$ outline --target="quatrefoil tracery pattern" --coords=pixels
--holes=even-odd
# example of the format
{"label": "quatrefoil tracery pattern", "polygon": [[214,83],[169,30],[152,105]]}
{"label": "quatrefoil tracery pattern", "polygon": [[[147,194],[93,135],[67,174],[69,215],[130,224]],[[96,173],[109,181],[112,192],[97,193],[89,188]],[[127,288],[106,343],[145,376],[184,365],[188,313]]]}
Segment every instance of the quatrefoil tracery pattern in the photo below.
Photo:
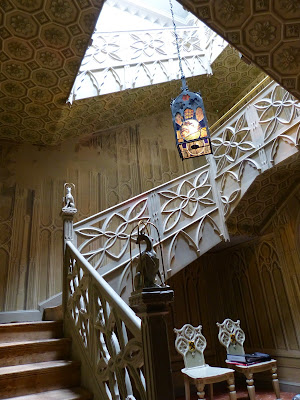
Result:
{"label": "quatrefoil tracery pattern", "polygon": [[207,345],[206,340],[202,333],[202,326],[194,327],[190,324],[186,324],[180,329],[173,329],[176,334],[175,346],[177,351],[184,356],[186,355],[190,348],[189,343],[193,341],[196,350],[201,353],[203,353]]}
{"label": "quatrefoil tracery pattern", "polygon": [[[108,216],[104,216],[100,221],[91,225],[85,225],[75,230],[82,242],[78,247],[79,250],[96,269],[103,266],[104,262],[119,261],[127,253],[129,253],[130,235],[133,228],[135,226],[141,221],[145,222],[149,221],[147,201],[147,198],[139,201],[133,205],[129,205],[127,210],[123,216],[121,212],[112,213]],[[132,244],[136,239],[136,229],[131,236]],[[98,224],[99,227],[94,226]]]}
{"label": "quatrefoil tracery pattern", "polygon": [[224,128],[219,134],[213,135],[211,140],[214,151],[213,152],[214,156],[217,166],[217,173],[219,173],[227,167],[233,165],[237,160],[250,151],[255,149],[255,146],[252,142],[250,133],[250,129],[247,124],[247,123],[244,113],[231,125]]}
{"label": "quatrefoil tracery pattern", "polygon": [[275,85],[275,86],[269,94],[268,96],[256,102],[254,105],[259,115],[259,123],[262,127],[264,131],[264,139],[265,141],[271,137],[280,127],[290,124],[295,117],[300,115],[300,102],[293,97],[290,93],[285,90],[279,85]]}
{"label": "quatrefoil tracery pattern", "polygon": [[228,348],[232,343],[236,343],[242,347],[245,340],[245,335],[244,331],[240,328],[240,322],[239,320],[235,322],[232,320],[228,318],[229,319],[225,319],[223,323],[216,323],[219,328],[219,332],[218,337],[221,344],[228,349]]}
{"label": "quatrefoil tracery pattern", "polygon": [[[98,282],[80,264],[75,258],[70,255],[68,279],[68,299],[67,306],[68,314],[73,321],[75,330],[79,336],[91,363],[94,364],[97,378],[102,390],[105,400],[121,398],[139,399],[146,400],[144,376],[141,369],[144,362],[140,334],[137,338],[134,333],[130,331],[118,313],[117,306],[112,304],[103,294]],[[130,334],[131,339],[127,338]]]}
{"label": "quatrefoil tracery pattern", "polygon": [[195,217],[198,211],[202,210],[203,208],[215,205],[215,202],[212,195],[212,189],[209,178],[209,171],[206,170],[195,176],[193,180],[185,180],[179,183],[175,189],[176,190],[165,190],[158,193],[163,200],[167,200],[161,205],[161,212],[162,216],[167,215],[163,222],[163,229],[164,233],[168,232],[175,228],[183,216],[188,219]]}

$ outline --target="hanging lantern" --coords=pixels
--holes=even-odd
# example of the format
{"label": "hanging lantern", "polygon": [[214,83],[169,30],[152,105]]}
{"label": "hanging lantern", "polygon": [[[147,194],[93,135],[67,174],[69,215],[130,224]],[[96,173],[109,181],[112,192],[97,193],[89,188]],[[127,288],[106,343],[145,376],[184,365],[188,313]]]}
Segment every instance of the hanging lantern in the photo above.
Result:
{"label": "hanging lantern", "polygon": [[208,126],[204,108],[203,101],[200,94],[189,91],[186,85],[185,85],[180,95],[171,102],[171,109],[176,140],[177,148],[182,159],[186,159],[211,154],[212,152]]}
{"label": "hanging lantern", "polygon": [[171,109],[176,140],[177,147],[182,160],[205,155],[212,154],[212,149],[210,139],[209,130],[202,98],[200,94],[189,91],[187,86],[185,77],[183,73],[181,57],[180,55],[178,39],[171,0],[169,0],[174,29],[174,34],[176,42],[180,71],[181,69],[182,90],[181,94],[175,99],[171,100]]}

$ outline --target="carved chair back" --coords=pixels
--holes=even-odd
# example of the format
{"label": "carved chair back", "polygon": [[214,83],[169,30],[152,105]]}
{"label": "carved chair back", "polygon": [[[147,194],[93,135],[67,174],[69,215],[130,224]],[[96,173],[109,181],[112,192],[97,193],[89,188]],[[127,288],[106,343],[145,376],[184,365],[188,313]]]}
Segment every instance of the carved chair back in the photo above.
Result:
{"label": "carved chair back", "polygon": [[216,323],[219,328],[218,338],[220,342],[227,350],[227,354],[240,355],[245,354],[243,344],[245,340],[245,335],[244,331],[240,327],[240,321],[238,320],[235,322],[228,318],[224,320],[222,324]]}
{"label": "carved chair back", "polygon": [[205,361],[203,353],[207,345],[205,337],[202,334],[202,326],[194,327],[190,324],[186,324],[180,329],[173,329],[176,334],[175,347],[178,353],[179,353],[183,356],[185,367],[188,368],[196,367],[205,365]]}

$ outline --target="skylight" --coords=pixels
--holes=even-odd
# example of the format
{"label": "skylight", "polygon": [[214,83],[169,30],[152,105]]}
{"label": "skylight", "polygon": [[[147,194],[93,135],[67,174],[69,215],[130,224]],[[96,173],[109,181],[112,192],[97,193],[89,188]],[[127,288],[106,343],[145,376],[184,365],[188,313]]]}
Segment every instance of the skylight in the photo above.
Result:
{"label": "skylight", "polygon": [[[180,78],[177,53],[172,21],[169,5],[169,0],[107,0],[104,4],[93,35],[91,44],[85,54],[69,98],[70,103],[76,100],[139,87],[157,84]],[[180,4],[173,0],[173,7],[179,40],[184,72],[186,77],[211,73],[211,64],[226,46],[226,42],[190,13],[183,9]]]}

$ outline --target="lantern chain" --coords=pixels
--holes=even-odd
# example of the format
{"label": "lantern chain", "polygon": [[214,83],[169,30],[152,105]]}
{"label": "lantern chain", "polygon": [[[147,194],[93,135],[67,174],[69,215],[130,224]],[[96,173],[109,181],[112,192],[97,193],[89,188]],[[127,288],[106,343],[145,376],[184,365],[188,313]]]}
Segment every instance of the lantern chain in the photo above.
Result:
{"label": "lantern chain", "polygon": [[180,53],[179,42],[178,35],[177,33],[175,21],[173,9],[172,0],[169,0],[171,13],[172,17],[173,26],[174,30],[174,34],[176,43],[177,50],[179,62],[179,65],[181,73],[181,79],[184,80],[183,84],[184,82],[185,84],[185,77],[183,71],[182,65],[182,61]]}

